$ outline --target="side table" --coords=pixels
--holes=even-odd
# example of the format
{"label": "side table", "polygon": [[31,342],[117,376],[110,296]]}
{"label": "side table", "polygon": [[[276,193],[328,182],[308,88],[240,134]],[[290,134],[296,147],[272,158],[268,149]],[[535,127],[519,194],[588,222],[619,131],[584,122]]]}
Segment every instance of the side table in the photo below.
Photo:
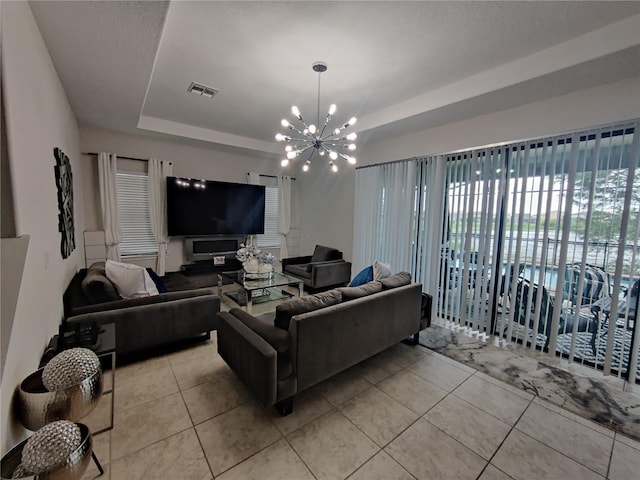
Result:
{"label": "side table", "polygon": [[[111,394],[110,415],[110,424],[92,434],[96,435],[104,432],[113,429],[114,419],[115,374],[116,364],[116,347],[115,324],[111,323],[100,326],[97,344],[90,349],[99,357],[103,369],[110,365],[111,371],[111,384],[108,390],[103,391],[102,395]],[[64,345],[59,345],[60,335],[54,335],[51,339],[47,348],[44,353],[39,366],[41,368],[56,354],[63,350],[81,346],[68,343]]]}

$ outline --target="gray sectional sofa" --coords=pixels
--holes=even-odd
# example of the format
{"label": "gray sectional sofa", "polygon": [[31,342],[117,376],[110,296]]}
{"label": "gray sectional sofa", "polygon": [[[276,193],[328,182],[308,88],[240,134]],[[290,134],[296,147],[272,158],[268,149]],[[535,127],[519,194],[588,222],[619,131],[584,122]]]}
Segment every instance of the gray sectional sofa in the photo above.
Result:
{"label": "gray sectional sofa", "polygon": [[208,283],[213,285],[213,276],[195,281],[179,273],[169,274],[162,279],[167,291],[154,296],[126,299],[121,299],[114,286],[105,275],[105,262],[99,262],[77,272],[64,293],[65,327],[71,328],[75,325],[96,322],[100,325],[110,323],[115,323],[116,349],[117,354],[128,354],[171,342],[198,337],[205,339],[210,337],[210,331],[216,329],[216,315],[220,310],[220,301],[215,288],[197,288]]}
{"label": "gray sectional sofa", "polygon": [[411,282],[409,273],[402,272],[379,281],[373,281],[358,287],[346,287],[286,301],[278,306],[275,313],[255,317],[238,308],[218,314],[218,352],[226,362],[265,407],[274,405],[283,415],[292,412],[294,395],[362,361],[415,334],[421,329],[422,285]]}

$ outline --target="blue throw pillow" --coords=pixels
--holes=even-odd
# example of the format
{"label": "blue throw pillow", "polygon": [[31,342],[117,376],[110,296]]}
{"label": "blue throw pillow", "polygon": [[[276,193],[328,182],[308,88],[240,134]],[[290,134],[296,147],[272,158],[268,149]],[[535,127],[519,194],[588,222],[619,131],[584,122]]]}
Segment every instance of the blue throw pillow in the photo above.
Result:
{"label": "blue throw pillow", "polygon": [[146,269],[154,283],[159,293],[167,293],[167,289],[163,281],[162,280],[152,268],[148,267]]}
{"label": "blue throw pillow", "polygon": [[348,286],[351,287],[362,285],[369,282],[373,280],[373,267],[369,266],[364,269],[355,276]]}

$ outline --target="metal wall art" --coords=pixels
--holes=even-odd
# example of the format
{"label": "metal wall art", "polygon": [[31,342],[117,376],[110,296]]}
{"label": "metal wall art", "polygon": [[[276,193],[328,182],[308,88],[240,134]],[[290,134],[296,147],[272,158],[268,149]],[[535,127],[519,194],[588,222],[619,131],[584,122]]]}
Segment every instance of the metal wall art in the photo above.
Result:
{"label": "metal wall art", "polygon": [[56,160],[55,173],[57,191],[59,215],[59,230],[61,233],[61,242],[60,246],[63,259],[67,259],[75,248],[75,236],[73,206],[73,188],[72,173],[69,158],[58,148],[54,148],[54,156]]}

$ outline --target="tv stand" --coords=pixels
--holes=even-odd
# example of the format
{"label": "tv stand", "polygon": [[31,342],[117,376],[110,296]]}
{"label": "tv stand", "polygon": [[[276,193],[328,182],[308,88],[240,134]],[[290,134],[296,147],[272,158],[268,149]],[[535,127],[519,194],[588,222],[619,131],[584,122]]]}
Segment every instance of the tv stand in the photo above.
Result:
{"label": "tv stand", "polygon": [[183,265],[181,269],[184,274],[188,276],[193,275],[197,275],[211,273],[216,273],[224,271],[240,270],[242,268],[242,264],[237,259],[225,257],[225,264],[215,265],[213,259],[198,261],[188,264]]}
{"label": "tv stand", "polygon": [[240,243],[244,242],[245,236],[241,235],[234,235],[230,236],[187,237],[185,237],[185,252],[187,262],[195,263],[210,261],[213,263],[215,258],[225,257],[228,262],[228,258],[234,258],[237,251],[240,247]]}

